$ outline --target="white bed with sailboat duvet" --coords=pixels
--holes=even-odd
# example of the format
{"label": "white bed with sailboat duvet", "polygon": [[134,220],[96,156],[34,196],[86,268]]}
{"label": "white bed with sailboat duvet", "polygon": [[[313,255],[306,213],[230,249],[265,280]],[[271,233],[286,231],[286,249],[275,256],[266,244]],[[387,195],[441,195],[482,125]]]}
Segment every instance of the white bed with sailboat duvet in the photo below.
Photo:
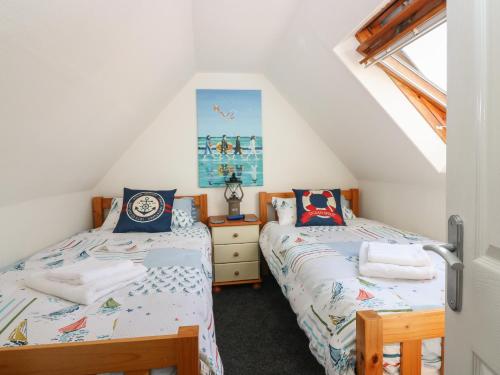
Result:
{"label": "white bed with sailboat duvet", "polygon": [[[151,233],[113,233],[111,227],[85,231],[36,253],[28,258],[3,269],[0,273],[0,347],[17,347],[43,344],[66,343],[175,334],[181,326],[199,326],[199,360],[202,374],[224,374],[216,343],[211,290],[212,277],[211,264],[211,239],[209,230],[204,223],[198,222],[186,228],[173,228],[171,232]],[[32,276],[49,272],[71,264],[84,265],[96,259],[119,263],[124,260],[144,269],[144,273],[125,285],[104,295],[91,304],[78,303],[53,295],[40,292],[27,286]],[[175,374],[175,368],[155,370],[165,374]]]}

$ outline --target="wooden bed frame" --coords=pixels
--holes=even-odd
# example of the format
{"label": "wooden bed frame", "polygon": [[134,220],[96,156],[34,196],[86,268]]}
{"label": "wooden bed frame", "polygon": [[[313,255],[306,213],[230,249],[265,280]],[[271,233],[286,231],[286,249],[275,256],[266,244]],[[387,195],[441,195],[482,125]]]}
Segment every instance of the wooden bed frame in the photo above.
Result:
{"label": "wooden bed frame", "polygon": [[198,346],[198,326],[180,327],[177,334],[173,335],[120,339],[41,345],[31,345],[23,347],[5,348],[0,349],[0,374],[30,375],[80,375],[97,374],[111,372],[123,372],[127,375],[148,375],[150,369],[162,368],[176,366],[178,375],[199,375],[200,368]]}
{"label": "wooden bed frame", "polygon": [[422,340],[428,339],[441,338],[441,363],[440,374],[444,375],[444,348],[445,326],[445,311],[442,309],[381,315],[372,310],[358,311],[356,317],[356,375],[383,375],[383,344],[400,343],[400,375],[421,375]]}
{"label": "wooden bed frame", "polygon": [[[200,371],[199,352],[199,326],[183,326],[178,329],[177,334],[158,336],[92,341],[84,342],[41,345],[30,345],[22,347],[0,348],[0,373],[23,375],[64,375],[68,374],[83,375],[113,372],[123,372],[127,375],[146,375],[152,369],[176,366],[178,375],[199,375]],[[112,198],[94,197],[92,201],[93,227],[97,228],[103,224],[107,211],[111,206]],[[200,222],[208,223],[207,194],[193,195],[195,205],[198,209]],[[179,198],[188,196],[175,196]]]}
{"label": "wooden bed frame", "polygon": [[[422,340],[437,338],[441,338],[441,365],[440,374],[444,375],[444,348],[445,326],[445,309],[388,314],[382,315],[373,310],[358,311],[356,318],[356,375],[383,375],[383,344],[400,343],[401,353],[400,375],[421,375]],[[288,198],[296,197],[293,192],[279,192],[275,193],[259,192],[259,199],[260,219],[263,226],[268,220],[268,210],[273,197]],[[355,215],[360,216],[359,189],[342,190],[342,195],[348,200]]]}
{"label": "wooden bed frame", "polygon": [[[113,198],[97,196],[92,198],[93,229],[102,226],[102,225],[106,216],[106,210],[110,209]],[[206,224],[208,223],[208,211],[207,194],[201,194],[199,195],[191,195],[175,196],[175,198],[183,198],[190,197],[194,199],[194,205],[198,208],[199,216],[200,221]]]}

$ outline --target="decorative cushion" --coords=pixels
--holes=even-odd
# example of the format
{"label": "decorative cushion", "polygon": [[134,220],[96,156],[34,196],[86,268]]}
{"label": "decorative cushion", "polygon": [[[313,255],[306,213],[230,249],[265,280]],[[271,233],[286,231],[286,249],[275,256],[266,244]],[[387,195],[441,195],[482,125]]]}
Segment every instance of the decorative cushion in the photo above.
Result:
{"label": "decorative cushion", "polygon": [[[194,205],[194,199],[191,197],[184,197],[182,198],[175,198],[173,206],[172,228],[184,228],[193,225],[197,216],[197,211],[195,216],[193,216],[193,206],[195,210],[197,208]],[[183,213],[177,214],[177,219],[175,216],[176,211],[180,211]]]}
{"label": "decorative cushion", "polygon": [[296,202],[295,198],[284,198],[272,197],[272,205],[275,209],[278,217],[278,221],[280,225],[296,225]]}
{"label": "decorative cushion", "polygon": [[349,220],[355,219],[356,217],[356,216],[351,209],[343,206],[342,209],[342,210],[344,221]]}
{"label": "decorative cushion", "polygon": [[350,201],[348,200],[341,194],[341,203],[342,209],[346,208],[350,208]]}
{"label": "decorative cushion", "polygon": [[113,230],[116,226],[118,222],[120,216],[121,210],[123,204],[123,200],[124,199],[116,197],[112,199],[111,207],[102,226],[101,226],[100,230]]}
{"label": "decorative cushion", "polygon": [[173,209],[177,210],[181,210],[185,212],[191,217],[192,217],[192,209],[194,202],[192,201],[194,201],[192,197],[184,197],[182,198],[175,198],[174,201],[173,205]]}
{"label": "decorative cushion", "polygon": [[356,217],[351,208],[350,201],[346,199],[342,194],[341,197],[341,204],[344,221],[347,220],[351,220],[356,218]]}
{"label": "decorative cushion", "polygon": [[171,231],[172,212],[173,207],[174,197],[176,190],[160,191],[135,190],[124,188],[124,192],[122,210],[117,224],[113,232],[115,233],[136,232],[167,232]]}
{"label": "decorative cushion", "polygon": [[[194,223],[194,221],[191,215],[191,213],[187,213],[186,211],[174,208],[172,212],[172,222],[171,227],[175,229],[176,228],[184,228],[191,227]],[[175,208],[175,200],[174,202],[174,206]]]}
{"label": "decorative cushion", "polygon": [[341,193],[340,189],[326,190],[303,190],[293,189],[295,195],[297,210],[297,218],[296,225],[297,227],[306,226],[334,226],[345,225],[342,212],[341,201]]}
{"label": "decorative cushion", "polygon": [[199,216],[199,211],[198,207],[196,207],[193,199],[192,203],[191,216],[195,223],[200,221]]}

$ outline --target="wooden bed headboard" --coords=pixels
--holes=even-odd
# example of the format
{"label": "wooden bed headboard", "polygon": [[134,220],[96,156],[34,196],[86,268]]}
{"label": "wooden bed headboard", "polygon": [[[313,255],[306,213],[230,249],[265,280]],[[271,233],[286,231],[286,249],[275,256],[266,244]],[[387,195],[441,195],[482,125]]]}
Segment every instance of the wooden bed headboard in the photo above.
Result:
{"label": "wooden bed headboard", "polygon": [[[263,192],[259,192],[259,202],[260,220],[263,226],[268,220],[268,206],[271,205],[272,199],[273,197],[286,198],[294,198],[295,196],[294,192],[277,192],[273,193]],[[360,213],[359,204],[359,189],[353,188],[354,189],[342,190],[341,192],[343,196],[346,200],[350,202],[350,207],[353,212],[358,217]]]}
{"label": "wooden bed headboard", "polygon": [[[106,197],[102,197],[98,196],[92,198],[92,206],[93,224],[93,228],[97,228],[103,225],[105,217],[105,210],[109,210],[111,208],[112,198]],[[207,194],[201,194],[199,195],[179,196],[175,196],[175,198],[179,198],[192,197],[194,200],[194,204],[197,208],[199,213],[199,220],[207,225],[208,221],[208,211]]]}

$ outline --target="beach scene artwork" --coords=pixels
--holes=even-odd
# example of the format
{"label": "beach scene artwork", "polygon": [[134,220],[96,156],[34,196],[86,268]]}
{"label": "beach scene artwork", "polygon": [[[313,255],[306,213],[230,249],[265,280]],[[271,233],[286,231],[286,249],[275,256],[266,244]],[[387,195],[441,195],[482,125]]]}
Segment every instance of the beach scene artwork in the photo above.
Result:
{"label": "beach scene artwork", "polygon": [[203,188],[212,187],[225,187],[225,181],[230,178],[233,173],[243,182],[242,186],[263,186],[263,154],[262,131],[261,90],[237,90],[199,89],[196,91],[197,105],[198,142],[198,164],[199,186]]}

